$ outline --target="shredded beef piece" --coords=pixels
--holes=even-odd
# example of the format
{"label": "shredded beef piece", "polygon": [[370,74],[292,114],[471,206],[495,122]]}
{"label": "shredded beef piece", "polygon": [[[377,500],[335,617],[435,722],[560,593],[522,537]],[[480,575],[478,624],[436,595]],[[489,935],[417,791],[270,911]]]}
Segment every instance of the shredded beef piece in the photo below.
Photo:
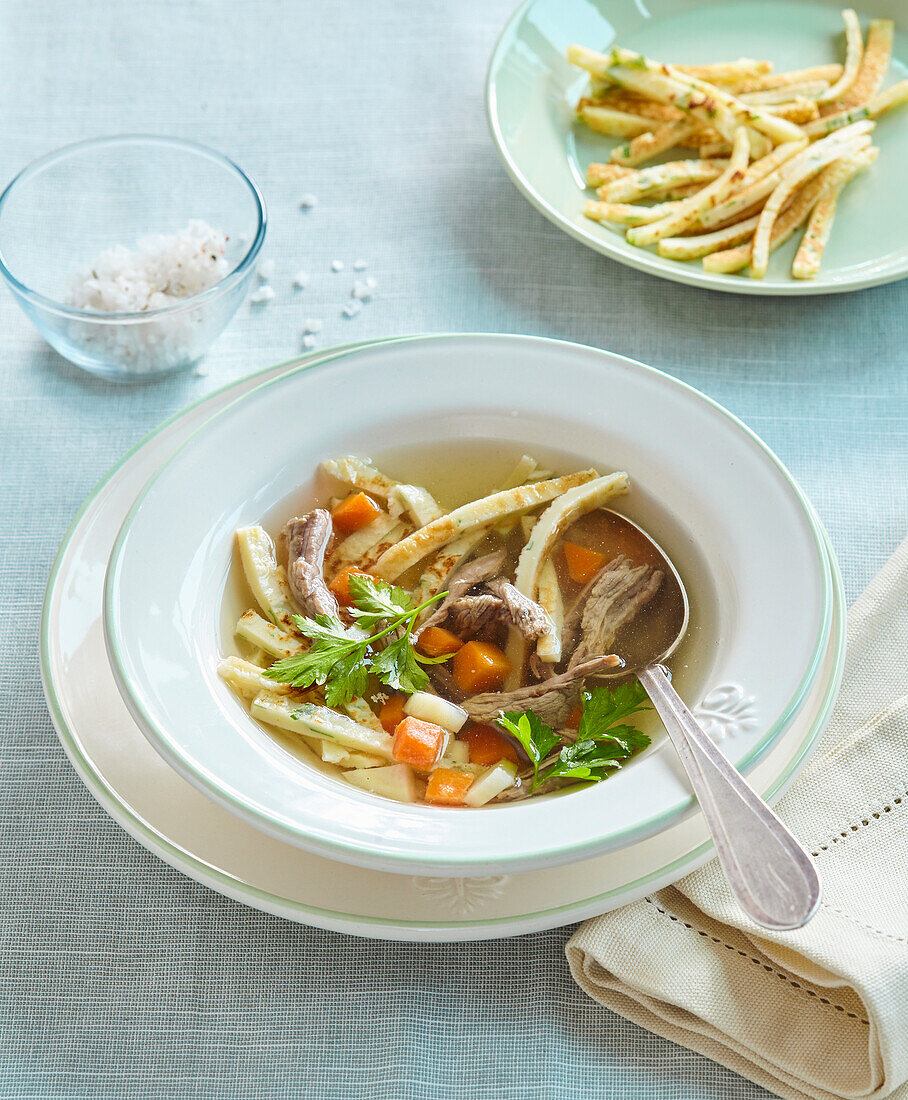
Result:
{"label": "shredded beef piece", "polygon": [[438,617],[432,616],[435,621],[449,620],[452,627],[459,635],[474,636],[494,622],[515,627],[527,641],[533,641],[553,628],[550,617],[539,605],[525,596],[512,584],[498,576],[471,594],[468,589],[465,593],[449,596],[440,607]]}
{"label": "shredded beef piece", "polygon": [[497,578],[486,585],[489,591],[500,598],[505,609],[508,623],[517,628],[527,641],[532,641],[554,630],[554,625],[550,616],[540,605],[523,594],[512,584],[501,578]]}
{"label": "shredded beef piece", "polygon": [[500,620],[504,607],[500,598],[488,592],[483,592],[473,595],[463,595],[454,600],[446,611],[449,624],[458,635],[470,637],[479,633],[492,622]]}
{"label": "shredded beef piece", "polygon": [[663,582],[664,574],[648,565],[633,567],[626,558],[620,557],[610,562],[598,575],[584,602],[580,619],[579,640],[569,662],[569,669],[588,660],[593,656],[611,649],[618,631],[633,619],[654,596]]}
{"label": "shredded beef piece", "polygon": [[316,509],[304,516],[290,519],[284,529],[288,547],[288,579],[292,593],[306,616],[313,617],[318,614],[338,616],[339,612],[337,601],[328,588],[323,575],[325,553],[332,534],[332,521],[329,513],[323,509]]}
{"label": "shredded beef piece", "polygon": [[437,605],[420,625],[414,635],[417,639],[421,632],[431,626],[437,626],[447,618],[451,607],[457,600],[477,584],[495,575],[500,569],[504,559],[504,551],[495,551],[460,566],[451,573],[446,582],[447,596]]}

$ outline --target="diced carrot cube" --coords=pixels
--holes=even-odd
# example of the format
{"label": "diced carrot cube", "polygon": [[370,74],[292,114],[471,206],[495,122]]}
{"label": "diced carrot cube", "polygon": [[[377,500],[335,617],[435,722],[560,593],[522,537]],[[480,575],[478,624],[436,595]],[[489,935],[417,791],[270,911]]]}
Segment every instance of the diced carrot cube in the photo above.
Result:
{"label": "diced carrot cube", "polygon": [[390,695],[380,708],[379,719],[386,732],[394,734],[395,728],[405,719],[404,706],[407,700],[404,695]]}
{"label": "diced carrot cube", "polygon": [[374,500],[363,492],[359,492],[350,495],[335,506],[331,513],[334,526],[338,532],[344,535],[352,534],[373,521],[381,514],[382,510]]}
{"label": "diced carrot cube", "polygon": [[456,653],[464,644],[462,639],[452,632],[440,627],[432,626],[421,632],[417,644],[420,651],[431,658]]}
{"label": "diced carrot cube", "polygon": [[582,716],[582,708],[580,704],[574,706],[566,722],[566,727],[572,729],[579,729]]}
{"label": "diced carrot cube", "polygon": [[451,671],[458,688],[467,694],[495,690],[502,687],[507,676],[511,670],[511,664],[504,652],[498,647],[489,643],[473,640],[464,644],[455,654],[451,663]]}
{"label": "diced carrot cube", "polygon": [[337,573],[328,586],[342,606],[352,606],[352,601],[349,584],[349,578],[351,574],[370,577],[372,579],[370,575],[362,571],[349,566],[345,566]]}
{"label": "diced carrot cube", "polygon": [[483,765],[493,765],[503,760],[519,763],[517,750],[508,738],[493,726],[485,724],[475,724],[465,731],[459,733],[459,739],[465,741],[469,747],[469,758],[471,763]]}
{"label": "diced carrot cube", "polygon": [[469,773],[453,769],[439,768],[432,771],[428,781],[425,796],[425,801],[448,805],[461,805],[467,792],[474,781],[474,776]]}
{"label": "diced carrot cube", "polygon": [[584,584],[593,578],[602,566],[605,560],[605,556],[598,552],[571,542],[565,541],[562,545],[569,576],[574,582]]}
{"label": "diced carrot cube", "polygon": [[393,758],[400,763],[405,763],[424,771],[429,771],[441,757],[449,735],[443,728],[433,723],[407,716],[396,726],[392,751]]}

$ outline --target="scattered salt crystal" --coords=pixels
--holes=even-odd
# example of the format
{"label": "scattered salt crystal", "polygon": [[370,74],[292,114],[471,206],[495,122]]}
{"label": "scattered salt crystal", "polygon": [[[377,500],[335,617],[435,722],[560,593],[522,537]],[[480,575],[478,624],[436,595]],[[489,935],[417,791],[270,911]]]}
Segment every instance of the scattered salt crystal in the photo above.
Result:
{"label": "scattered salt crystal", "polygon": [[353,266],[354,270],[360,271],[365,270],[367,266],[367,262],[363,259],[358,259],[354,261]]}
{"label": "scattered salt crystal", "polygon": [[323,326],[323,321],[316,319],[307,319],[304,324],[303,330],[304,334],[311,334],[320,332]]}
{"label": "scattered salt crystal", "polygon": [[343,261],[338,260],[334,260],[331,264],[331,270],[336,273],[343,271],[344,267]]}
{"label": "scattered salt crystal", "polygon": [[257,272],[259,280],[265,283],[270,282],[274,275],[275,271],[275,263],[273,259],[268,259],[263,261],[258,265]]}
{"label": "scattered salt crystal", "polygon": [[370,290],[374,290],[377,286],[377,282],[374,277],[369,276],[365,280],[366,285]]}
{"label": "scattered salt crystal", "polygon": [[372,297],[373,291],[364,281],[358,280],[354,282],[351,294],[354,300],[364,301],[368,300]]}
{"label": "scattered salt crystal", "polygon": [[362,310],[362,301],[355,299],[344,306],[342,313],[347,317],[351,318],[357,314]]}
{"label": "scattered salt crystal", "polygon": [[275,293],[272,287],[267,285],[263,285],[251,294],[249,300],[253,304],[259,304],[269,302],[274,299]]}
{"label": "scattered salt crystal", "polygon": [[303,348],[309,350],[313,348],[317,345],[317,338],[313,335],[305,335],[302,341]]}
{"label": "scattered salt crystal", "polygon": [[299,204],[301,209],[306,210],[311,210],[316,206],[318,201],[316,196],[311,193],[306,193],[301,196]]}
{"label": "scattered salt crystal", "polygon": [[299,271],[295,276],[293,280],[293,286],[298,289],[302,289],[306,287],[310,281],[310,277],[308,273],[304,271]]}
{"label": "scattered salt crystal", "polygon": [[209,374],[210,368],[206,363],[201,363],[196,366],[194,373],[195,375],[201,377],[207,376]]}

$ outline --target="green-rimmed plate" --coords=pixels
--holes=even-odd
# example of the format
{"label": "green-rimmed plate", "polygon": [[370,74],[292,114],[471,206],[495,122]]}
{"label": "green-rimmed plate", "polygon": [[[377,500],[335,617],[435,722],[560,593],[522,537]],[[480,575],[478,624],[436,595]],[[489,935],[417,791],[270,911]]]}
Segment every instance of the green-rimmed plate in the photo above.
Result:
{"label": "green-rimmed plate", "polygon": [[[102,625],[102,585],[107,558],[125,515],[142,486],[200,424],[246,390],[299,364],[295,362],[246,379],[194,406],[156,430],[106,476],[86,502],[63,543],[49,581],[42,622],[41,647],[42,673],[50,711],[65,751],[94,798],[131,836],[169,865],[226,896],[287,919],[337,931],[386,939],[452,941],[503,937],[566,924],[614,908],[678,878],[702,864],[712,853],[698,814],[635,846],[578,864],[522,874],[445,879],[390,874],[334,863],[260,833],[195,790],[159,757],[132,720],[118,692],[106,657]],[[796,721],[750,773],[750,780],[770,802],[780,797],[804,763],[829,714],[837,690],[843,653],[844,609],[837,569],[827,551],[834,580],[834,622],[827,650],[814,685]]]}
{"label": "green-rimmed plate", "polygon": [[[874,139],[881,149],[877,163],[854,180],[842,194],[831,240],[816,280],[794,280],[789,272],[800,234],[773,255],[766,278],[708,273],[699,260],[684,263],[662,258],[654,250],[630,246],[621,233],[583,217],[584,200],[594,195],[583,188],[587,164],[607,159],[615,141],[592,132],[574,121],[573,107],[586,85],[585,77],[564,60],[565,48],[574,41],[600,50],[616,42],[664,61],[692,64],[749,57],[771,59],[778,71],[843,60],[841,3],[828,0],[526,0],[508,24],[492,56],[487,82],[487,110],[493,138],[510,176],[525,196],[548,218],[574,238],[621,263],[676,281],[723,291],[770,295],[798,295],[849,291],[892,281],[908,275],[908,218],[905,213],[905,180],[908,175],[908,105],[880,118]],[[865,30],[870,17],[893,17],[897,30],[887,85],[908,76],[908,9],[901,0],[859,0],[855,5]]]}

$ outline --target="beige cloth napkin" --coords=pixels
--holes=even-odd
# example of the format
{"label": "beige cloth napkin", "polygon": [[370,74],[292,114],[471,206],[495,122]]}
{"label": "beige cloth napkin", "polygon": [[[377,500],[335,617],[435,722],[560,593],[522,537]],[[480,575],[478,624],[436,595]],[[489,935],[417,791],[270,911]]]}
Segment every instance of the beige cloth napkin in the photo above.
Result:
{"label": "beige cloth napkin", "polygon": [[785,1098],[908,1097],[908,543],[906,539],[850,611],[844,683],[832,719],[811,762],[776,808],[782,818],[812,852],[823,880],[824,897],[820,910],[804,929],[776,934],[758,928],[741,914],[715,860],[675,884],[639,902],[586,922],[567,943],[566,953],[575,979],[593,999],[652,1031],[703,1054]]}

